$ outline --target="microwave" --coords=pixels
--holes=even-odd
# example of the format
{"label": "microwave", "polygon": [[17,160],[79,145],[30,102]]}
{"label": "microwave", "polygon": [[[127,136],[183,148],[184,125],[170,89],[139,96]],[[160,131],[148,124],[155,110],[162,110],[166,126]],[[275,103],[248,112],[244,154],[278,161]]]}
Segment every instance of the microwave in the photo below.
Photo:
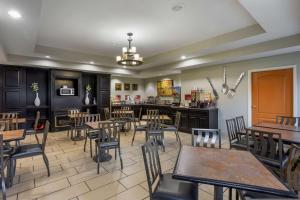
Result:
{"label": "microwave", "polygon": [[74,88],[68,88],[62,87],[64,88],[60,88],[60,93],[58,93],[62,96],[74,96],[75,95],[75,91]]}

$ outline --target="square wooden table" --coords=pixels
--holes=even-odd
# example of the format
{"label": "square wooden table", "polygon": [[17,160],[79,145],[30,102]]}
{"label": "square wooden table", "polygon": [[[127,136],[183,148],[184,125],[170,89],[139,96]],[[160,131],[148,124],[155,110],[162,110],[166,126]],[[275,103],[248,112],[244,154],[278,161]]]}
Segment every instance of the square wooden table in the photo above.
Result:
{"label": "square wooden table", "polygon": [[253,126],[258,127],[269,128],[283,130],[289,131],[300,132],[300,127],[289,125],[285,125],[273,123],[265,122],[261,122],[263,123],[259,123]]}
{"label": "square wooden table", "polygon": [[0,131],[0,135],[1,133],[3,136],[3,140],[4,142],[8,142],[22,140],[25,138],[25,129],[18,129],[18,130],[2,131]]}
{"label": "square wooden table", "polygon": [[278,195],[288,197],[296,197],[294,193],[270,171],[248,151],[243,151],[223,149],[208,148],[202,147],[183,146],[180,152],[173,174],[173,178],[188,181],[207,184],[215,186],[215,199],[223,199],[223,187],[241,189]]}
{"label": "square wooden table", "polygon": [[[264,132],[277,133],[281,135],[282,142],[286,144],[296,144],[300,145],[300,132],[284,130],[280,129],[268,128],[253,126],[255,127],[250,127],[248,128],[249,130],[260,131]],[[245,130],[244,132],[241,132],[241,134],[245,134]]]}

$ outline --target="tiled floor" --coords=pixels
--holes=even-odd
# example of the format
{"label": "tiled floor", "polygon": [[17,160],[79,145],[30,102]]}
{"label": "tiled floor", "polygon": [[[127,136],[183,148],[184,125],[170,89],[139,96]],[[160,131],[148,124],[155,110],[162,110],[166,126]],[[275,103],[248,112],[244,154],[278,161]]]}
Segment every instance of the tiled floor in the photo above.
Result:
{"label": "tiled floor", "polygon": [[[121,137],[122,154],[124,165],[124,169],[120,171],[120,163],[118,158],[102,164],[100,174],[97,174],[96,168],[96,164],[90,157],[89,151],[83,152],[83,141],[75,143],[67,137],[66,132],[49,133],[46,149],[47,154],[50,164],[51,172],[51,176],[47,177],[46,169],[42,157],[37,157],[19,160],[17,163],[17,169],[13,187],[8,190],[9,200],[49,199],[54,200],[65,200],[69,199],[76,200],[102,200],[106,199],[113,200],[117,199],[124,200],[136,200],[149,199],[148,196],[146,177],[140,147],[145,138],[143,133],[137,133],[133,147],[131,144],[132,132],[128,132],[126,136],[123,132]],[[178,146],[173,132],[166,132],[165,140],[166,142],[166,152],[161,152],[160,157],[163,172],[172,172],[178,152]],[[200,185],[199,190],[199,199],[213,199],[213,187],[206,185]],[[190,144],[191,139],[189,134],[179,133],[184,144]],[[23,143],[35,142],[35,138],[32,136],[28,136]],[[222,143],[222,147],[228,147],[227,141]],[[224,195],[228,198],[225,190]],[[115,152],[111,151],[112,155]]]}

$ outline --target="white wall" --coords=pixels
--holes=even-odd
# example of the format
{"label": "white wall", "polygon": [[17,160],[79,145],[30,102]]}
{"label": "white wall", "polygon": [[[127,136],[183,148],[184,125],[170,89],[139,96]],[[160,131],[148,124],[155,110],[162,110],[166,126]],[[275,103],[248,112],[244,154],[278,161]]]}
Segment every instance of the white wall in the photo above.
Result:
{"label": "white wall", "polygon": [[[142,99],[146,98],[145,97],[144,92],[144,80],[140,79],[130,78],[126,77],[112,76],[111,81],[111,96],[114,97],[117,95],[121,95],[123,100],[125,97],[125,95],[129,95],[133,98],[137,95],[141,95]],[[122,90],[120,91],[115,91],[115,83],[122,83]],[[124,83],[130,83],[131,87],[131,90],[129,91],[124,91]],[[138,84],[138,91],[133,91],[132,88],[132,84]]]}
{"label": "white wall", "polygon": [[[246,124],[248,120],[248,70],[259,69],[284,66],[297,65],[297,83],[298,103],[300,99],[300,52],[294,53],[276,56],[262,58],[245,61],[226,64],[227,68],[228,80],[228,85],[233,86],[236,80],[241,72],[246,72],[246,75],[238,88],[235,98],[229,98],[220,93],[223,79],[223,65],[218,65],[194,69],[183,71],[181,75],[178,75],[181,83],[182,89],[182,100],[185,93],[190,93],[191,89],[195,86],[209,90],[211,89],[205,77],[210,77],[216,89],[219,93],[220,98],[218,102],[219,114],[219,122],[218,120],[219,127],[223,132],[227,132],[226,131],[225,119],[231,118],[242,114],[245,118]],[[145,91],[153,93],[153,87],[156,86],[156,79],[145,79]],[[300,104],[298,107],[298,116],[300,113]]]}

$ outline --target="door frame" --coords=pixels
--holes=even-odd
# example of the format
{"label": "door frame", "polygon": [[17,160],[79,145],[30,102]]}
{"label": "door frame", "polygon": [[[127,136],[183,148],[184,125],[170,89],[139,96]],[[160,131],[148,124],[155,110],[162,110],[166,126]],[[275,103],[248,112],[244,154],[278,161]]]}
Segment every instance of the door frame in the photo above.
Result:
{"label": "door frame", "polygon": [[297,101],[298,103],[298,98],[297,89],[298,91],[297,84],[297,65],[291,65],[287,66],[283,66],[266,68],[258,69],[248,70],[248,126],[252,126],[252,84],[252,73],[256,72],[269,71],[287,69],[293,69],[293,114],[294,116],[298,116],[298,106]]}

